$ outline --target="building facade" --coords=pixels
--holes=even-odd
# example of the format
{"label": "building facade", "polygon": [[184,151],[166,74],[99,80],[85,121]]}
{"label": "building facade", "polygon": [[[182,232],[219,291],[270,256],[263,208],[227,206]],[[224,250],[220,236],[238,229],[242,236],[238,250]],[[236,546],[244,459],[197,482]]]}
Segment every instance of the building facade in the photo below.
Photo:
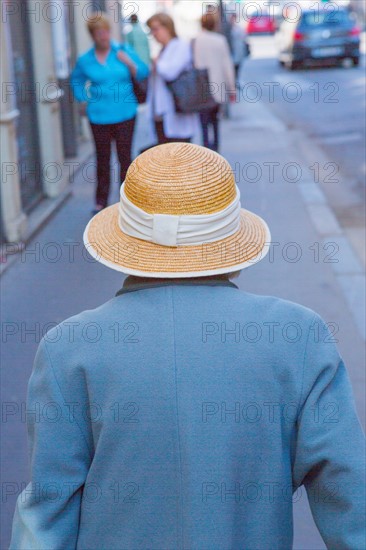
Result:
{"label": "building facade", "polygon": [[79,116],[78,107],[70,92],[69,76],[78,55],[91,47],[91,40],[86,28],[86,23],[92,12],[98,9],[106,11],[111,20],[113,39],[121,40],[121,2],[114,0],[1,0],[1,84],[2,96],[0,116],[0,131],[2,164],[0,195],[1,199],[0,226],[2,243],[15,243],[26,240],[31,226],[36,225],[37,211],[44,200],[55,201],[65,193],[70,185],[70,166],[77,167],[81,148],[88,142],[92,153],[89,127],[85,118]]}

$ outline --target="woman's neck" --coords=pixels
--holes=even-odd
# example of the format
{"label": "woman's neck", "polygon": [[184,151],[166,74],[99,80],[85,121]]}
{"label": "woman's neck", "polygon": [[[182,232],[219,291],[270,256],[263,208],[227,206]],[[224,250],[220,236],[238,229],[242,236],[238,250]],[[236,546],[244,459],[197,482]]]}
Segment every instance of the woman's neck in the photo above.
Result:
{"label": "woman's neck", "polygon": [[169,38],[165,43],[162,43],[162,48],[165,48],[171,41],[172,39],[173,41],[173,37]]}
{"label": "woman's neck", "polygon": [[96,52],[100,55],[107,54],[110,50],[110,45],[107,46],[109,47],[104,48],[98,47],[96,44],[95,48]]}

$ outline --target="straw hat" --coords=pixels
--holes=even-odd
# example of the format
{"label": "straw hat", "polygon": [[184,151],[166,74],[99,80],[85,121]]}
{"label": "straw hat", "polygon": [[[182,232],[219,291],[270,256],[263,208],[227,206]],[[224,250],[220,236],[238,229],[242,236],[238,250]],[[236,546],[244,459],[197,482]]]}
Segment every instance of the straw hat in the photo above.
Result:
{"label": "straw hat", "polygon": [[240,270],[260,261],[267,254],[270,243],[270,233],[265,221],[250,211],[241,208],[240,194],[230,165],[222,156],[211,150],[194,144],[177,142],[154,147],[139,155],[130,166],[120,192],[120,202],[104,209],[90,220],[83,234],[84,243],[90,255],[103,264],[117,271],[139,276],[176,278],[215,275]]}

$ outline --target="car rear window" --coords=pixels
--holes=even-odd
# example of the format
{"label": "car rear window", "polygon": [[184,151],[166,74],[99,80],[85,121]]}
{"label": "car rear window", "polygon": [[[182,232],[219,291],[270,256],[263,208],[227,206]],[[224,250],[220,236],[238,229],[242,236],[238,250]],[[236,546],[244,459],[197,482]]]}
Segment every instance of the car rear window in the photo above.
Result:
{"label": "car rear window", "polygon": [[255,12],[250,14],[249,19],[253,19],[255,20],[257,19],[268,18],[270,14],[264,13]]}
{"label": "car rear window", "polygon": [[339,26],[351,25],[352,21],[350,16],[347,11],[341,10],[327,10],[323,11],[315,10],[312,12],[304,13],[301,22],[301,26],[312,27]]}

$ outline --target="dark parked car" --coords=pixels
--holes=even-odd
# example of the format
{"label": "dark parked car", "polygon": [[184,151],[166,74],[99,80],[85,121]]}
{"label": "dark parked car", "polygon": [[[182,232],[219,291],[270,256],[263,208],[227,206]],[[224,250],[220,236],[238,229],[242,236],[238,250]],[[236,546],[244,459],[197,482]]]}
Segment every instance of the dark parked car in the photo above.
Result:
{"label": "dark parked car", "polygon": [[360,53],[360,29],[353,13],[340,8],[333,11],[326,9],[307,11],[303,11],[301,15],[297,21],[284,20],[277,35],[279,50],[279,62],[294,70],[302,65],[329,62],[337,63],[347,58],[352,59],[354,66],[359,65]]}

